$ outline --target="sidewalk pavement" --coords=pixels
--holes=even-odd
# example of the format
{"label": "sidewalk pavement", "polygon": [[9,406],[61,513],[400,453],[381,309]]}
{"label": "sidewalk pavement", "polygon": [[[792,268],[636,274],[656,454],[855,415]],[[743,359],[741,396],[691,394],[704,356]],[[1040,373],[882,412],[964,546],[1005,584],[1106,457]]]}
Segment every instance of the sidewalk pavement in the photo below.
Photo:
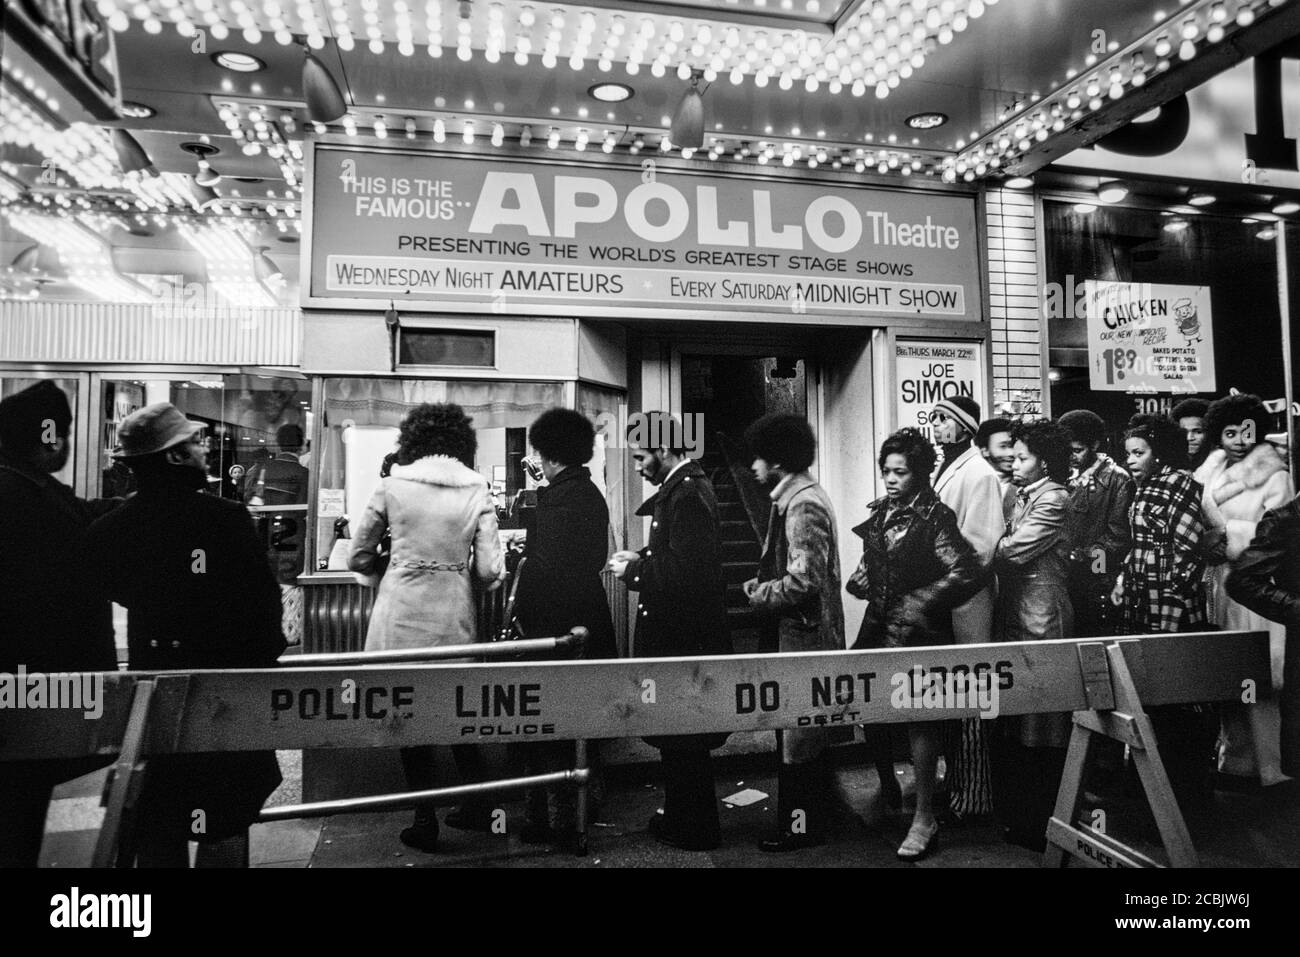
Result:
{"label": "sidewalk pavement", "polygon": [[[687,852],[660,845],[646,831],[646,824],[663,800],[652,766],[608,773],[603,804],[595,809],[586,857],[522,843],[515,833],[523,823],[523,800],[502,801],[507,833],[499,835],[459,831],[443,825],[438,853],[427,854],[404,847],[396,836],[410,821],[410,812],[375,813],[254,825],[251,831],[251,861],[257,867],[893,867],[1039,867],[1040,855],[1002,842],[1000,830],[991,820],[942,829],[938,851],[916,865],[898,861],[894,852],[909,828],[912,793],[911,766],[901,762],[896,768],[904,793],[904,812],[888,812],[877,799],[879,787],[875,770],[852,764],[837,770],[837,808],[829,842],[824,846],[782,855],[759,853],[754,842],[773,825],[775,773],[767,769],[736,772],[734,764],[719,773],[716,788],[720,800],[751,788],[769,796],[745,807],[720,803],[723,845],[713,852]],[[1216,793],[1213,811],[1206,823],[1193,828],[1193,839],[1204,865],[1232,867],[1300,866],[1300,785],[1292,784],[1263,791]],[[48,822],[41,866],[83,866],[88,863],[102,810],[97,807],[104,771],[59,788]],[[1113,799],[1104,807],[1111,834],[1159,858],[1154,826],[1141,798],[1130,795]],[[294,777],[286,772],[286,786],[272,798],[275,804],[296,803]],[[292,771],[293,753],[282,753],[281,760]]]}

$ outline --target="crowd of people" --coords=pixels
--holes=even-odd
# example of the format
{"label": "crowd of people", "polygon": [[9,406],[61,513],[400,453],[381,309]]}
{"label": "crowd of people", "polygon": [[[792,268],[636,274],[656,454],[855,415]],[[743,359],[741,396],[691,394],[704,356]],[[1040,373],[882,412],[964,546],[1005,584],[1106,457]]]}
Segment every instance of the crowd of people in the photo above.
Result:
{"label": "crowd of people", "polygon": [[[900,430],[881,444],[878,462],[885,496],[868,505],[868,519],[852,530],[863,542],[862,560],[848,576],[841,574],[837,524],[830,498],[811,474],[817,444],[805,418],[788,413],[764,416],[745,433],[755,480],[769,492],[771,510],[757,574],[742,589],[770,636],[764,647],[783,652],[844,649],[844,593],[867,604],[853,647],[858,649],[1187,631],[1214,627],[1269,630],[1273,634],[1274,686],[1282,687],[1283,630],[1247,606],[1279,619],[1277,585],[1263,608],[1251,581],[1228,575],[1245,560],[1259,520],[1293,496],[1281,438],[1264,434],[1270,417],[1257,397],[1233,395],[1212,403],[1182,403],[1173,417],[1135,416],[1124,433],[1121,464],[1105,451],[1106,425],[1095,413],[1074,410],[1055,421],[982,420],[978,403],[960,396],[940,401],[931,413],[934,443],[915,429]],[[594,632],[588,657],[613,656],[613,634],[600,576],[608,570],[637,596],[632,652],[637,657],[725,654],[730,650],[717,498],[705,471],[686,454],[677,422],[659,413],[661,444],[643,448],[641,432],[629,432],[629,451],[640,475],[658,489],[637,513],[650,519],[647,546],[603,557],[609,513],[587,470],[595,438],[592,424],[576,412],[554,408],[540,417],[528,433],[545,479],[518,586],[515,627],[523,635],[557,634],[580,623]],[[376,493],[352,547],[352,568],[368,572],[381,534],[421,529],[420,542],[393,549],[420,561],[419,573],[383,580],[367,647],[385,648],[395,612],[418,643],[450,621],[470,622],[472,605],[466,580],[423,573],[464,570],[463,555],[473,555],[479,578],[493,588],[504,575],[482,482],[473,476],[473,427],[454,406],[428,406],[409,415],[397,456],[422,474],[395,472]],[[915,770],[916,812],[898,857],[915,861],[934,850],[940,824],[994,814],[1011,842],[1041,849],[1064,763],[1071,723],[1067,713],[915,724],[906,729]],[[1179,802],[1190,817],[1206,808],[1213,772],[1250,776],[1266,786],[1283,780],[1276,699],[1215,711],[1197,704],[1150,709]],[[827,730],[813,727],[778,732],[777,825],[759,847],[777,853],[825,841],[832,793]],[[721,841],[710,756],[725,734],[651,738],[662,756],[666,803],[648,824],[658,841],[702,851]],[[530,799],[527,840],[564,842],[572,837],[573,814],[536,795]],[[886,801],[899,805],[890,741],[881,728],[865,730]],[[427,849],[437,842],[432,808],[420,812],[402,839]],[[554,769],[565,759],[552,745],[524,745],[535,769]],[[430,590],[455,593],[461,616],[444,614]],[[430,524],[434,511],[451,519],[435,536]],[[446,641],[473,640],[461,625]]]}
{"label": "crowd of people", "polygon": [[[1273,686],[1292,693],[1240,706],[1169,705],[1149,709],[1174,790],[1187,816],[1206,808],[1215,771],[1273,786],[1300,772],[1300,650],[1300,516],[1282,436],[1265,434],[1271,416],[1257,397],[1234,394],[1211,402],[1183,401],[1169,417],[1135,415],[1112,458],[1101,418],[1081,409],[1051,421],[982,420],[979,404],[962,395],[942,400],[930,413],[933,439],[906,427],[884,439],[877,459],[883,491],[853,532],[862,542],[862,559],[844,575],[835,509],[813,474],[817,441],[804,417],[780,413],[759,418],[745,433],[754,479],[769,493],[770,513],[757,574],[742,587],[773,651],[794,652],[985,643],[1226,628],[1269,631]],[[66,462],[71,415],[63,392],[43,382],[0,403],[0,490],[12,518],[0,556],[0,670],[108,670],[116,666],[108,602],[127,607],[130,669],[247,668],[271,665],[283,649],[278,591],[244,508],[204,494],[202,427],[165,402],[148,406],[121,423],[119,459],[130,468],[139,491],[125,502],[83,502],[51,477]],[[630,430],[627,447],[639,474],[657,489],[636,513],[650,519],[644,548],[609,552],[609,509],[586,467],[596,444],[592,422],[573,410],[548,409],[527,435],[543,479],[512,604],[512,634],[536,638],[587,628],[586,658],[616,657],[615,634],[603,576],[612,575],[637,598],[631,653],[640,658],[730,654],[719,504],[708,475],[686,450],[680,423],[659,413],[654,442]],[[476,590],[498,588],[508,576],[489,485],[474,466],[477,439],[471,419],[454,404],[425,404],[405,416],[394,456],[355,526],[348,566],[377,590],[365,650],[470,644],[490,637],[477,633]],[[907,725],[915,784],[915,810],[898,857],[915,861],[935,851],[940,828],[992,813],[1010,841],[1041,850],[1071,727],[1068,713]],[[281,778],[273,754],[217,754],[159,758],[139,802],[146,825],[126,853],[142,865],[184,865],[187,839],[213,847],[238,838]],[[711,754],[727,737],[722,733],[650,738],[663,757],[664,805],[647,826],[658,841],[687,850],[711,850],[721,839]],[[779,731],[775,828],[759,844],[764,851],[786,852],[826,841],[833,788],[825,728]],[[45,760],[0,777],[0,864],[34,866],[52,787],[86,767]],[[565,846],[576,838],[576,807],[564,794],[530,793],[524,841]],[[864,729],[885,802],[901,806],[889,735],[879,726]],[[563,742],[516,745],[513,757],[531,772],[559,770],[568,758]],[[402,748],[402,767],[413,790],[434,787],[434,747]],[[434,806],[423,806],[400,840],[425,852],[437,849],[439,825]],[[489,806],[472,800],[446,816],[450,826],[488,830]],[[462,779],[482,780],[482,759],[473,746],[452,749]],[[845,595],[866,604],[857,636],[845,640]],[[194,834],[190,811],[207,808],[207,831]]]}

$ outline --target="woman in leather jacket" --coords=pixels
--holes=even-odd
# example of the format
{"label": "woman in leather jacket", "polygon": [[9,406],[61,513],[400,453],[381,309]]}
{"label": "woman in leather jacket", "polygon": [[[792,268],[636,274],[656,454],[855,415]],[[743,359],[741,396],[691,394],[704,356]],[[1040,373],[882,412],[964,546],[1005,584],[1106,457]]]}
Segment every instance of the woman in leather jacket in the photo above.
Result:
{"label": "woman in leather jacket", "polygon": [[[846,586],[850,594],[869,603],[854,649],[953,644],[951,609],[969,599],[984,585],[980,562],[973,548],[960,533],[954,511],[941,502],[929,483],[937,455],[929,442],[917,429],[904,429],[891,435],[883,444],[878,459],[887,496],[871,503],[869,519],[852,530],[864,540],[864,556]],[[908,725],[916,782],[916,810],[909,834],[897,854],[904,860],[918,860],[933,849],[938,828],[933,803],[942,730],[937,722],[925,722]]]}
{"label": "woman in leather jacket", "polygon": [[[1013,642],[1068,638],[1073,636],[1073,611],[1069,593],[1072,544],[1068,527],[1069,433],[1056,422],[1038,421],[1018,425],[1012,435],[1015,458],[1012,477],[1019,493],[1005,533],[995,549],[994,567],[999,585],[995,632],[998,642]],[[1069,713],[1046,713],[999,718],[991,742],[994,805],[1008,841],[1040,852],[1045,845],[1045,835],[1063,768],[1072,725]]]}

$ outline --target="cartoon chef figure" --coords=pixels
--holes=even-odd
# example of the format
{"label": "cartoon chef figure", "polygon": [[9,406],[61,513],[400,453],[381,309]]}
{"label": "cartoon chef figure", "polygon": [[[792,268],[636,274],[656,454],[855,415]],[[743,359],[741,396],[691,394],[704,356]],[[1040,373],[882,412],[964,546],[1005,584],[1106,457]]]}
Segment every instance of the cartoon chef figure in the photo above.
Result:
{"label": "cartoon chef figure", "polygon": [[1199,317],[1196,306],[1192,302],[1190,298],[1183,298],[1175,301],[1173,305],[1174,313],[1174,319],[1179,331],[1186,338],[1186,345],[1190,347],[1194,343],[1201,342]]}

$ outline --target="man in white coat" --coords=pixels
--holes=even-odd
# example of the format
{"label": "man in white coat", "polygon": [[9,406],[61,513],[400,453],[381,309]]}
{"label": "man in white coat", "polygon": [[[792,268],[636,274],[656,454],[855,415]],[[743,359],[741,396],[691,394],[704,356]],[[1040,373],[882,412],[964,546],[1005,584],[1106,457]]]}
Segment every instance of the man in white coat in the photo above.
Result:
{"label": "man in white coat", "polygon": [[[986,571],[990,567],[997,544],[1005,530],[1003,490],[997,473],[971,441],[979,430],[980,406],[967,396],[955,396],[938,402],[931,415],[934,440],[944,454],[932,484],[941,501],[956,513],[959,529],[974,549]],[[992,805],[988,753],[978,718],[960,721],[959,732],[951,733],[947,748],[949,817],[957,819],[991,813]],[[992,582],[951,614],[956,643],[964,644],[989,642],[992,636],[994,601]]]}
{"label": "man in white coat", "polygon": [[[962,534],[974,548],[985,568],[990,566],[997,543],[1005,531],[1002,488],[996,472],[971,443],[979,428],[979,404],[964,396],[956,396],[938,403],[933,410],[931,420],[935,442],[942,448],[944,458],[935,475],[933,486],[941,501],[955,512]],[[985,643],[991,638],[993,612],[992,583],[968,602],[953,611],[954,632],[958,643]]]}

